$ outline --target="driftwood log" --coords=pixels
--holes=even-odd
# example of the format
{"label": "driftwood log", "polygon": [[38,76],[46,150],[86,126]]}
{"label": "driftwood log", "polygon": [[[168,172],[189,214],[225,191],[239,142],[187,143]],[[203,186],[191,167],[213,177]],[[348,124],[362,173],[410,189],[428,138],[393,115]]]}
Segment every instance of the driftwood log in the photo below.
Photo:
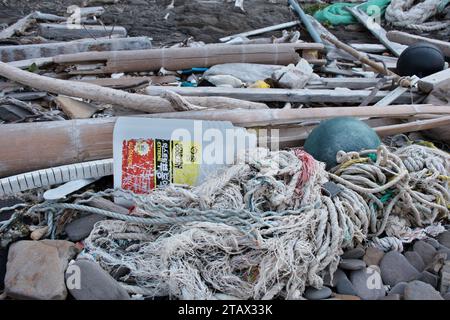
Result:
{"label": "driftwood log", "polygon": [[86,39],[74,41],[25,45],[7,46],[0,46],[0,57],[2,62],[6,62],[51,57],[63,54],[70,54],[91,51],[108,51],[131,50],[150,49],[152,46],[151,39],[147,37],[132,37],[128,38],[106,39]]}
{"label": "driftwood log", "polygon": [[[175,111],[168,100],[158,97],[129,93],[124,91],[107,88],[97,85],[65,80],[56,79],[39,75],[18,69],[0,61],[0,76],[4,77],[30,87],[33,88],[58,94],[92,100],[99,102],[112,104],[121,106],[146,113],[169,112]],[[193,97],[187,99],[190,103],[204,107],[213,108],[268,108],[264,104],[241,101],[233,99],[221,97]]]}
{"label": "driftwood log", "polygon": [[[169,90],[187,97],[192,96],[221,96],[249,101],[268,102],[288,102],[311,103],[328,103],[357,104],[363,102],[366,97],[370,95],[371,90],[359,90],[337,89],[333,90],[327,89],[286,89],[272,88],[268,89],[250,88],[205,87],[176,87],[150,86],[145,89],[147,94],[153,96],[159,96],[164,92]],[[389,95],[391,91],[377,91],[372,101],[378,101]],[[398,98],[398,104],[411,102],[411,95],[406,93]],[[419,96],[413,92],[412,98],[416,100]]]}
{"label": "driftwood log", "polygon": [[230,63],[252,63],[285,65],[298,62],[300,57],[296,50],[308,49],[315,50],[322,50],[324,45],[311,43],[295,43],[293,44],[238,45],[224,45],[184,48],[172,48],[141,50],[98,52],[91,52],[74,54],[62,55],[54,57],[54,62],[60,64],[79,64],[104,63],[104,67],[91,70],[76,70],[69,72],[72,74],[93,74],[123,72],[156,71],[162,68],[169,70],[177,70],[188,69],[194,67],[208,67],[219,64]]}
{"label": "driftwood log", "polygon": [[395,30],[387,32],[387,38],[392,41],[402,44],[406,45],[410,45],[414,44],[418,42],[425,42],[436,46],[440,48],[447,57],[450,57],[450,42],[443,41],[424,37],[407,33],[406,32],[396,31]]}
{"label": "driftwood log", "polygon": [[[92,160],[112,158],[112,138],[114,125],[116,118],[98,118],[92,119],[16,124],[8,124],[0,126],[0,151],[0,177],[56,166]],[[211,120],[228,120],[237,125],[250,128],[260,128],[266,126],[297,123],[303,121],[325,119],[340,116],[402,118],[424,115],[444,115],[446,118],[436,119],[432,118],[419,123],[405,124],[390,128],[386,127],[379,129],[383,132],[391,134],[420,130],[450,124],[450,108],[446,106],[418,105],[400,105],[387,108],[361,107],[347,107],[304,109],[271,109],[262,111],[258,110],[224,110],[192,111],[172,113],[144,115],[148,117]]]}
{"label": "driftwood log", "polygon": [[127,37],[127,32],[125,28],[121,26],[84,25],[66,24],[40,23],[39,26],[39,34],[45,38],[49,39],[53,39],[62,41],[69,40],[80,39],[90,37],[107,37],[111,36],[118,37]]}

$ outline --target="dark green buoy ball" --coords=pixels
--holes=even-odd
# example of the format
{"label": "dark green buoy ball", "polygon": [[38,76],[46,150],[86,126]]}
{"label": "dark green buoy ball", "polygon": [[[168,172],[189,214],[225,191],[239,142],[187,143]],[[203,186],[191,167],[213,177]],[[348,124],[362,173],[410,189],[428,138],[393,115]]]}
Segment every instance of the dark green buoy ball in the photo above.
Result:
{"label": "dark green buoy ball", "polygon": [[347,152],[352,151],[360,151],[366,149],[375,149],[382,143],[375,131],[363,122],[355,118],[349,117],[339,117],[321,122],[321,124],[313,130],[307,139],[304,146],[305,151],[312,155],[315,159],[326,163],[327,171],[337,165],[336,159],[336,155],[338,151],[342,150]]}

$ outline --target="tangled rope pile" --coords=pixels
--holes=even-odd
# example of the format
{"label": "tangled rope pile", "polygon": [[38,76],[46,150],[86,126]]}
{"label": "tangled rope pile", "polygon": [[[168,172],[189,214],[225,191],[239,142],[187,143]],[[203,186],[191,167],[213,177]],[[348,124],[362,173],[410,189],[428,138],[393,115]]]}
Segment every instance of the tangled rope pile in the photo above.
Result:
{"label": "tangled rope pile", "polygon": [[395,26],[408,28],[424,32],[428,32],[443,29],[450,25],[448,21],[436,21],[424,22],[435,15],[439,12],[443,11],[444,7],[448,4],[448,0],[425,0],[415,5],[415,0],[392,0],[385,13],[386,20]]}
{"label": "tangled rope pile", "polygon": [[[172,186],[141,197],[120,191],[113,194],[134,200],[135,206],[131,213],[132,217],[148,219],[180,218],[180,223],[164,223],[149,225],[116,220],[99,221],[85,243],[86,254],[95,259],[109,272],[125,267],[129,272],[120,279],[128,291],[153,297],[158,296],[185,299],[213,299],[221,295],[243,299],[300,298],[307,285],[319,288],[324,284],[324,278],[332,276],[337,268],[342,251],[370,239],[370,245],[386,245],[386,239],[396,239],[389,249],[396,249],[404,236],[410,226],[423,226],[449,216],[449,155],[436,149],[412,145],[391,152],[386,147],[357,153],[342,153],[338,155],[339,164],[330,174],[326,172],[323,165],[301,150],[270,152],[264,149],[254,150],[229,169],[198,186],[190,189]],[[338,192],[327,192],[326,183],[332,183]],[[439,232],[439,225],[434,225],[434,232]],[[199,217],[187,222],[186,217]],[[389,237],[380,238],[383,233]]]}

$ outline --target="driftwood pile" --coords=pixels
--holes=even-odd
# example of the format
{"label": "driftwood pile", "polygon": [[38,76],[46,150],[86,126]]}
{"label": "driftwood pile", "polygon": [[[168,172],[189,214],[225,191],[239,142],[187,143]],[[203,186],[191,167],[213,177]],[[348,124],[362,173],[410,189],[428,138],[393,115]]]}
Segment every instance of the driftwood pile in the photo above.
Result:
{"label": "driftwood pile", "polygon": [[[71,229],[64,226],[78,221],[72,217],[75,210],[57,220],[60,225],[48,225],[43,228],[13,229],[18,209],[43,201],[42,191],[52,186],[61,185],[54,193],[66,196],[89,185],[97,192],[112,187],[111,179],[98,183],[99,177],[111,177],[113,170],[113,130],[118,117],[125,116],[174,119],[215,120],[229,121],[236,126],[255,130],[261,136],[268,137],[269,147],[302,147],[310,132],[323,120],[343,116],[355,117],[364,121],[387,141],[394,135],[405,134],[409,140],[429,140],[447,152],[450,139],[450,68],[423,78],[400,76],[396,67],[399,56],[408,46],[420,41],[428,42],[440,48],[448,60],[450,56],[450,43],[397,31],[386,31],[381,25],[369,20],[366,14],[354,8],[348,9],[368,35],[378,41],[344,43],[313,17],[292,6],[299,19],[277,25],[226,36],[213,43],[203,43],[190,38],[176,45],[154,48],[150,37],[128,37],[126,28],[116,25],[106,25],[100,20],[105,8],[71,6],[63,16],[34,11],[0,32],[0,249],[28,235],[36,241]],[[124,214],[129,210],[100,197],[88,203],[94,207]],[[23,243],[34,250],[50,251],[52,243]],[[64,284],[61,294],[36,296],[30,298],[63,299],[67,296]],[[91,221],[87,233],[68,239],[74,242],[85,240],[96,221]],[[45,221],[54,221],[51,211],[45,213]],[[71,254],[80,249],[72,243],[69,247]],[[236,7],[243,9],[243,1],[236,1]],[[421,145],[433,145],[426,141],[421,141]],[[263,36],[270,31],[274,36]],[[10,216],[3,219],[6,210]],[[441,175],[438,179],[449,179]]]}
{"label": "driftwood pile", "polygon": [[[380,40],[379,44],[354,43],[344,44],[311,16],[306,16],[312,26],[321,33],[320,43],[304,41],[298,30],[304,21],[297,20],[274,26],[222,38],[218,43],[207,44],[189,39],[175,46],[163,48],[152,48],[151,37],[126,37],[127,31],[119,26],[106,26],[101,22],[102,7],[68,7],[66,17],[37,12],[33,12],[0,32],[0,77],[0,90],[1,94],[0,121],[6,125],[0,126],[2,157],[0,177],[13,174],[81,161],[111,158],[111,126],[116,116],[150,114],[155,117],[227,120],[244,127],[280,129],[279,143],[283,146],[299,146],[320,119],[343,115],[362,117],[382,135],[419,131],[444,127],[450,123],[446,107],[432,107],[427,103],[446,105],[445,101],[430,98],[436,90],[450,81],[449,69],[422,79],[401,79],[395,72],[397,57],[408,46],[419,38],[403,32],[391,31],[386,33],[382,27],[367,29]],[[449,54],[449,42],[418,37],[440,47],[445,54]],[[47,153],[31,161],[26,155],[34,153],[43,144],[48,145]],[[351,10],[359,22],[367,26],[367,17],[358,10]],[[283,30],[281,36],[257,38],[258,34]],[[21,150],[11,149],[12,145],[22,145]],[[440,140],[448,141],[448,137],[440,135]],[[73,150],[77,155],[72,155],[67,149]]]}

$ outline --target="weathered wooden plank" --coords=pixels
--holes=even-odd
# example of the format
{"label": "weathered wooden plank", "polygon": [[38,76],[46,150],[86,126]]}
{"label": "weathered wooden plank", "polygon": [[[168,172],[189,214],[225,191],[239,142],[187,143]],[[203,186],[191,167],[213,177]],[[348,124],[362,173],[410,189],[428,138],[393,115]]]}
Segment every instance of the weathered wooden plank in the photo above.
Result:
{"label": "weathered wooden plank", "polygon": [[321,84],[326,88],[330,89],[337,88],[345,88],[353,90],[356,89],[364,89],[373,87],[381,80],[376,78],[365,78],[349,77],[347,78],[343,77],[341,78],[322,78],[316,81],[311,81],[313,82],[308,83],[307,87],[310,88],[315,86]]}
{"label": "weathered wooden plank", "polygon": [[417,42],[421,42],[421,41],[432,44],[440,48],[447,57],[450,57],[450,42],[443,41],[425,37],[416,35],[409,34],[405,32],[397,31],[390,31],[386,33],[389,40],[397,42],[406,45],[411,45]]}
{"label": "weathered wooden plank", "polygon": [[227,42],[237,37],[247,37],[262,34],[268,32],[284,29],[293,27],[301,24],[300,21],[296,20],[297,21],[293,21],[263,28],[258,29],[229,36],[218,39],[222,42]]}
{"label": "weathered wooden plank", "polygon": [[366,14],[366,13],[360,10],[356,7],[347,7],[346,9],[361,23],[384,45],[396,56],[400,56],[401,52],[407,47],[400,44],[391,41],[387,38],[385,29],[381,25],[374,21],[374,19]]}
{"label": "weathered wooden plank", "polygon": [[444,70],[423,78],[419,80],[418,85],[419,89],[426,93],[430,92],[435,88],[445,83],[450,83],[450,68]]}
{"label": "weathered wooden plank", "polygon": [[398,66],[397,65],[398,58],[390,56],[386,56],[377,54],[368,53],[368,55],[372,60],[383,62],[386,66],[386,68],[390,69],[394,69]]}
{"label": "weathered wooden plank", "polygon": [[8,62],[8,65],[21,69],[25,69],[29,68],[32,64],[39,68],[53,63],[53,59],[51,57],[48,57],[44,58],[39,58],[23,60]]}
{"label": "weathered wooden plank", "polygon": [[[267,102],[289,102],[312,103],[347,103],[352,104],[360,103],[370,94],[371,90],[350,90],[342,88],[334,90],[322,89],[274,89],[234,88],[212,87],[199,87],[195,88],[187,87],[174,87],[148,86],[145,93],[152,96],[158,96],[169,90],[184,96],[221,96],[250,101]],[[380,100],[390,93],[389,91],[378,91],[374,97],[374,101]],[[398,103],[405,103],[410,102],[411,98],[409,94],[405,94],[399,97]]]}
{"label": "weathered wooden plank", "polygon": [[0,31],[0,39],[4,39],[9,38],[13,36],[18,32],[23,32],[29,25],[33,23],[34,19],[34,13],[32,13],[20,19],[16,22],[8,27]]}
{"label": "weathered wooden plank", "polygon": [[[392,91],[382,99],[373,106],[378,107],[385,107],[390,105],[391,104],[400,97],[410,90],[410,89],[411,88],[407,87],[398,86],[397,88]],[[419,78],[415,77],[413,77],[411,81],[411,86],[413,86],[418,82]]]}
{"label": "weathered wooden plank", "polygon": [[115,79],[116,78],[104,78],[90,79],[86,79],[74,80],[77,81],[91,83],[105,87],[116,88],[121,88],[132,87],[140,85],[149,84],[155,84],[172,83],[177,81],[177,77],[168,75],[170,76],[154,76],[132,77],[123,77]]}
{"label": "weathered wooden plank", "polygon": [[62,96],[55,97],[55,101],[64,112],[70,119],[84,119],[91,118],[94,113],[99,109],[88,103],[74,99],[70,97]]}
{"label": "weathered wooden plank", "polygon": [[381,44],[376,44],[356,43],[350,43],[350,46],[359,51],[365,52],[368,53],[381,53],[386,52],[387,49],[385,45]]}
{"label": "weathered wooden plank", "polygon": [[291,44],[242,45],[222,45],[187,48],[172,48],[141,50],[98,52],[90,52],[56,56],[53,62],[61,64],[77,64],[95,62],[101,62],[105,63],[105,67],[93,71],[92,73],[134,72],[145,71],[153,71],[158,70],[163,67],[168,70],[177,70],[186,69],[194,67],[210,67],[218,64],[239,62],[250,63],[285,65],[298,62],[299,56],[296,50],[310,49],[317,50],[322,50],[324,45],[311,43],[295,43]]}
{"label": "weathered wooden plank", "polygon": [[152,47],[151,39],[147,37],[131,37],[129,38],[99,39],[84,39],[76,41],[26,45],[8,46],[0,46],[0,58],[2,62],[8,62],[22,60],[34,59],[46,57],[50,57],[62,54],[68,54],[91,51],[109,51],[132,50],[151,49]]}
{"label": "weathered wooden plank", "polygon": [[127,32],[125,28],[120,26],[108,26],[86,25],[53,24],[48,23],[40,23],[39,26],[39,34],[45,38],[59,40],[63,41],[91,37],[103,37],[111,35],[125,37],[127,36]]}

